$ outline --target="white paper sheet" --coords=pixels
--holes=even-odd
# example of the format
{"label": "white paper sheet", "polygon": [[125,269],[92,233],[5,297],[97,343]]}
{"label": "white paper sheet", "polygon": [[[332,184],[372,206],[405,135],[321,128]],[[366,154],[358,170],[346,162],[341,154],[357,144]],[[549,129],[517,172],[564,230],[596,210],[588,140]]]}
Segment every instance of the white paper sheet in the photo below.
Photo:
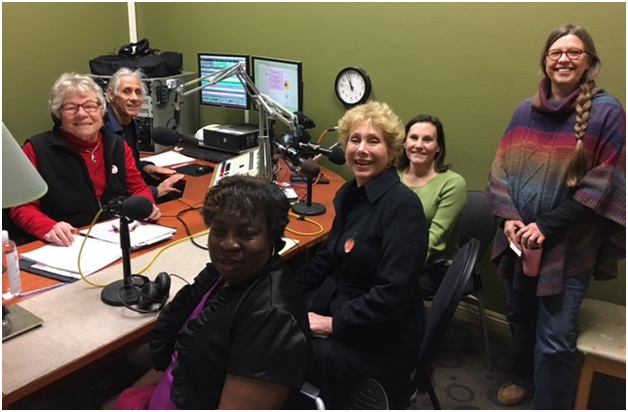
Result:
{"label": "white paper sheet", "polygon": [[164,167],[175,165],[178,165],[184,163],[193,161],[197,159],[191,157],[183,155],[178,152],[171,150],[152,156],[144,157],[140,160],[151,162],[157,166]]}

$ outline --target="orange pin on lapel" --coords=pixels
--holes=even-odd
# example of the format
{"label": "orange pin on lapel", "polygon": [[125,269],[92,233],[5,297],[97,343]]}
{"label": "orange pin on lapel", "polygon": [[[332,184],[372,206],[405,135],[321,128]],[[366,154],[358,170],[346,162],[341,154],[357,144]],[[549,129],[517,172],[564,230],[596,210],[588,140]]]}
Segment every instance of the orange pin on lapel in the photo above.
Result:
{"label": "orange pin on lapel", "polygon": [[352,250],[355,244],[355,242],[354,238],[356,234],[354,233],[353,237],[346,240],[344,246],[344,250],[346,254],[350,253]]}

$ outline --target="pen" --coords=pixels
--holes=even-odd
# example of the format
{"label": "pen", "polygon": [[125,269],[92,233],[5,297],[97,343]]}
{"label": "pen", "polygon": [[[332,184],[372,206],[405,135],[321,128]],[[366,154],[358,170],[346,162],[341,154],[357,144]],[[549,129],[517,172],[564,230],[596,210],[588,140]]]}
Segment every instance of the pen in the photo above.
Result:
{"label": "pen", "polygon": [[57,284],[45,287],[31,291],[26,292],[19,295],[21,298],[30,296],[43,292],[61,287],[66,285],[70,283],[69,282],[65,282],[63,283]]}

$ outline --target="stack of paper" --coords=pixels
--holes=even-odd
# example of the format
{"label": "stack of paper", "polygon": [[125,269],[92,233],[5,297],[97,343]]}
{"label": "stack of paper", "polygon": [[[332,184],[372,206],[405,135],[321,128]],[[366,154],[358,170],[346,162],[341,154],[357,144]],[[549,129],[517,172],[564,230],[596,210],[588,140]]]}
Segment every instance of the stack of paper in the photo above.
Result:
{"label": "stack of paper", "polygon": [[[145,222],[133,222],[129,227],[129,233],[131,248],[133,250],[146,246],[154,244],[158,242],[172,237],[177,229]],[[113,243],[120,247],[119,221],[113,220],[99,223],[93,226],[89,234],[90,237]],[[82,234],[87,235],[89,229],[81,230]]]}
{"label": "stack of paper", "polygon": [[122,257],[122,252],[119,244],[113,243],[91,238],[86,238],[83,236],[76,236],[72,245],[68,247],[48,244],[32,251],[21,254],[21,258],[30,262],[29,269],[36,271],[33,273],[44,272],[70,279],[80,279],[78,260],[79,258],[79,252],[85,239],[85,244],[82,250],[80,264],[83,275],[87,276],[96,272],[106,266]]}

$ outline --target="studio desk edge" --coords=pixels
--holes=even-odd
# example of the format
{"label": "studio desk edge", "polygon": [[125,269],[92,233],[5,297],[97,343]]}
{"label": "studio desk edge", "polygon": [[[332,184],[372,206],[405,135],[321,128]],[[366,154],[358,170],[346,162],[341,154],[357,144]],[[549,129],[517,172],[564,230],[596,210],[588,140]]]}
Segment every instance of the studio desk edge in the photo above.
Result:
{"label": "studio desk edge", "polygon": [[[40,363],[34,355],[32,359],[12,359],[10,348],[31,344],[29,336],[33,331],[17,336],[3,343],[2,361],[3,365],[3,409],[10,408],[11,404],[23,399],[80,371],[87,372],[93,371],[147,341],[157,315],[141,315],[123,307],[109,307],[93,294],[100,293],[100,289],[79,280],[70,285],[40,293],[27,298],[14,298],[4,302],[9,308],[14,304],[19,304],[43,319],[44,323],[39,329],[46,328],[46,319],[51,313],[36,313],[39,302],[50,304],[58,295],[59,299],[70,293],[89,293],[88,301],[91,308],[105,312],[104,316],[113,321],[119,318],[132,322],[122,335],[104,344],[95,343],[94,349],[62,365],[46,365],[45,357],[55,357],[55,350],[72,350],[73,339],[90,338],[82,335],[81,325],[77,325],[75,336],[63,337],[63,345],[49,343],[51,347],[26,348],[44,357]],[[133,273],[143,267],[145,262],[168,244],[187,236],[184,226],[175,216],[188,207],[201,207],[206,192],[212,181],[212,174],[201,176],[186,176],[187,183],[182,198],[159,204],[163,216],[157,223],[178,229],[172,239],[132,252],[131,268]],[[287,262],[298,257],[307,259],[308,250],[323,241],[329,232],[334,217],[333,198],[339,187],[345,182],[343,178],[322,166],[321,171],[330,183],[313,186],[313,202],[324,204],[327,210],[323,215],[307,217],[317,222],[323,227],[322,233],[309,236],[286,232],[284,236],[298,240],[298,245],[283,255]],[[60,283],[55,280],[21,271],[23,293]],[[196,248],[196,267],[186,270],[180,265],[173,271],[191,281],[202,268],[203,261],[207,261],[207,252]],[[206,230],[202,217],[198,211],[188,211],[181,216],[193,234]],[[88,278],[92,280],[106,273],[105,283],[122,278],[122,264],[118,261]],[[287,227],[303,234],[312,234],[320,230],[313,224],[291,216]],[[151,281],[166,262],[159,259],[144,273]],[[29,371],[34,377],[16,383],[22,370],[33,367],[41,367],[37,372]],[[40,240],[18,247],[20,253],[32,250],[44,245]],[[278,181],[289,181],[290,174],[285,164],[278,174]],[[305,194],[305,184],[293,184],[300,198]],[[184,283],[173,279],[171,298]],[[76,310],[79,315],[91,312],[88,307],[83,309],[77,304]],[[3,293],[8,290],[7,274],[3,273]],[[196,237],[198,243],[206,245],[206,236]],[[66,326],[76,321],[72,315],[68,317]],[[15,364],[19,362],[29,361],[21,367]],[[48,341],[38,343],[45,346]],[[201,165],[206,162],[195,161]],[[61,305],[71,303],[63,301]],[[188,241],[182,244],[192,244]]]}

